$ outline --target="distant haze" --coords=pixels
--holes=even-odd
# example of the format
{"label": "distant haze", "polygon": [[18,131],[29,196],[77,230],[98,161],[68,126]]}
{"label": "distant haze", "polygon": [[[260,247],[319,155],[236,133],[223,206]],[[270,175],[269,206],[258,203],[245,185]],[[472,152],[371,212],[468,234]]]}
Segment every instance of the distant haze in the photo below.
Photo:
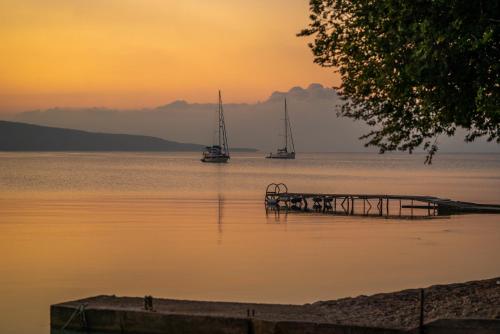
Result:
{"label": "distant haze", "polygon": [[[367,149],[358,138],[370,129],[363,123],[336,116],[337,107],[341,102],[336,92],[319,84],[312,84],[306,88],[295,87],[286,92],[273,92],[266,101],[250,104],[224,104],[230,147],[253,147],[266,151],[274,150],[282,144],[284,99],[286,96],[297,151],[322,152],[352,152],[377,151],[373,148]],[[61,108],[24,112],[7,118],[11,120],[35,124],[101,132],[134,134],[154,136],[174,141],[207,144],[212,144],[215,125],[216,93],[214,90],[214,103],[190,103],[186,101],[176,101],[156,108],[135,110],[119,110],[96,108],[81,109]],[[463,140],[463,132],[459,131],[458,135],[452,139],[446,138],[440,139],[441,151],[454,152],[500,152],[500,146],[494,143],[486,143],[483,139],[466,145]],[[223,100],[227,97],[223,94]]]}

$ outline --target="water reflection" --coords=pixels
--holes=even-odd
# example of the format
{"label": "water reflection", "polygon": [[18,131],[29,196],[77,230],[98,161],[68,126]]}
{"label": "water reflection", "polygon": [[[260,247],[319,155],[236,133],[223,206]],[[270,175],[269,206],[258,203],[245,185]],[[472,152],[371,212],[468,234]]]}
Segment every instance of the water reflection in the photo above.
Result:
{"label": "water reflection", "polygon": [[289,210],[282,209],[278,206],[273,206],[263,205],[265,206],[265,210],[266,222],[269,223],[287,223],[288,211]]}
{"label": "water reflection", "polygon": [[220,193],[218,194],[217,207],[217,216],[218,236],[218,244],[222,244],[223,224],[223,215],[224,203],[224,199],[223,195]]}
{"label": "water reflection", "polygon": [[[48,333],[48,310],[50,304],[101,294],[138,296],[151,295],[168,298],[210,300],[300,303],[442,283],[471,280],[499,275],[500,216],[486,215],[455,216],[451,218],[416,221],[313,213],[298,214],[264,210],[263,195],[266,185],[275,180],[287,181],[291,190],[327,193],[397,193],[444,196],[460,200],[495,202],[500,198],[499,155],[477,162],[478,157],[443,156],[431,167],[423,167],[421,156],[405,158],[390,156],[335,154],[303,155],[285,168],[257,156],[233,156],[230,164],[213,166],[201,165],[198,155],[178,154],[10,154],[0,154],[0,334]],[[362,202],[355,201],[355,212],[362,212]],[[399,204],[389,211],[399,216]]]}

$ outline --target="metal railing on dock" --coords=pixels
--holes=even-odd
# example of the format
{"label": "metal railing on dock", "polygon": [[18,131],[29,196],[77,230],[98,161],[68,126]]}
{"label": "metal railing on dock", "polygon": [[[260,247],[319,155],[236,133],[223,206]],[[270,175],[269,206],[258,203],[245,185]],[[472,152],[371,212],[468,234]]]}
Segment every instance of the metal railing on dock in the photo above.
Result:
{"label": "metal railing on dock", "polygon": [[266,210],[304,212],[319,212],[327,214],[391,217],[430,217],[460,213],[500,213],[500,205],[480,204],[456,201],[430,196],[371,194],[313,193],[301,193],[289,192],[287,186],[283,183],[271,183],[266,187],[265,202]]}

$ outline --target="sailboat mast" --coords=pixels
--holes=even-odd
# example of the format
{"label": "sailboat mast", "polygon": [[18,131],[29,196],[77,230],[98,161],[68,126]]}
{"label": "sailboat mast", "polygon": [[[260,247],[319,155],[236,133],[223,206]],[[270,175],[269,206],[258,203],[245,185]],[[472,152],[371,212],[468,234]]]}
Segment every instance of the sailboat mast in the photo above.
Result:
{"label": "sailboat mast", "polygon": [[288,123],[290,135],[291,143],[291,147],[292,151],[290,151],[295,153],[295,150],[293,136],[291,127],[291,123],[289,119],[288,118]]}
{"label": "sailboat mast", "polygon": [[225,121],[223,111],[221,93],[219,89],[219,146],[224,149],[223,150],[225,154],[229,154],[229,149],[228,144],[227,135],[225,127]]}
{"label": "sailboat mast", "polygon": [[221,93],[219,89],[219,93],[218,108],[218,144],[221,148],[222,146],[222,138],[223,132],[222,132],[221,109]]}
{"label": "sailboat mast", "polygon": [[286,98],[284,99],[285,115],[284,125],[285,127],[285,136],[284,134],[285,140],[285,144],[284,146],[287,151],[288,141],[288,122],[287,111],[287,107]]}
{"label": "sailboat mast", "polygon": [[285,117],[286,139],[286,147],[288,152],[288,146],[287,148],[288,142],[288,133],[289,133],[291,144],[291,152],[295,152],[295,150],[293,136],[291,127],[291,123],[288,116],[287,104],[286,103],[286,97],[285,100]]}
{"label": "sailboat mast", "polygon": [[225,126],[225,121],[223,113],[222,113],[223,131],[223,132],[224,150],[227,155],[229,155],[229,148],[228,143],[227,134]]}

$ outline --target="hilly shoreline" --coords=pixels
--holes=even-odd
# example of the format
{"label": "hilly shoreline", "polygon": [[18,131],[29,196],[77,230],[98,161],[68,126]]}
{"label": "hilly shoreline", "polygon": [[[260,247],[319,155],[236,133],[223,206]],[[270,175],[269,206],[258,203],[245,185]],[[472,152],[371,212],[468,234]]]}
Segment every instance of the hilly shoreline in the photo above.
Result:
{"label": "hilly shoreline", "polygon": [[[205,147],[204,145],[171,141],[151,136],[123,134],[116,134],[92,132],[62,128],[42,126],[24,123],[4,121],[0,121],[0,151],[144,151],[149,152],[180,151],[193,152],[202,151]],[[244,148],[236,148],[232,151],[254,152],[256,149]]]}

